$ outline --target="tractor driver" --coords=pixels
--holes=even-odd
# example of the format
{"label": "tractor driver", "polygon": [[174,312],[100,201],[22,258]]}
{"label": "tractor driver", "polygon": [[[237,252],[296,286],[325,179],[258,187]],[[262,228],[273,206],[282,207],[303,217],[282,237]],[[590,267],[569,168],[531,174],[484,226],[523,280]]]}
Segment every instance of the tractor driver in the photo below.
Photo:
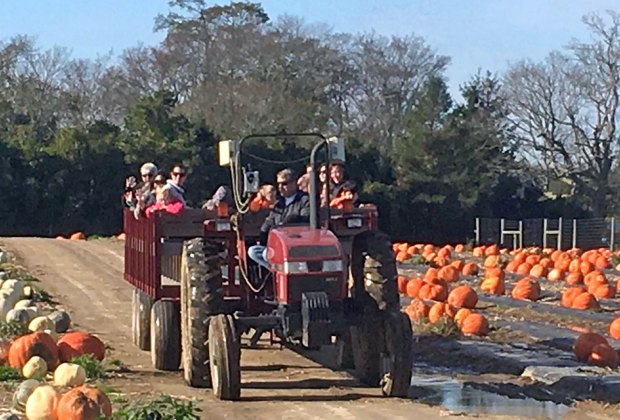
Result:
{"label": "tractor driver", "polygon": [[306,223],[309,221],[310,211],[309,198],[307,194],[298,190],[297,181],[297,177],[293,170],[287,168],[278,172],[276,178],[279,197],[270,213],[261,227],[260,232],[259,244],[249,247],[248,252],[248,256],[260,265],[268,269],[267,252],[266,244],[269,231],[274,227],[289,223]]}

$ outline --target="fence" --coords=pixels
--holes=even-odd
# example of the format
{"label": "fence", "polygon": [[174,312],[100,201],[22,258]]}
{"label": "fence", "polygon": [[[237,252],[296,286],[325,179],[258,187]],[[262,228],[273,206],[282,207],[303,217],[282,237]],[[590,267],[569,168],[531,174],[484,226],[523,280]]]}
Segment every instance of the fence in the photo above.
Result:
{"label": "fence", "polygon": [[620,223],[613,218],[585,219],[549,219],[545,218],[516,220],[485,218],[476,218],[474,231],[476,244],[483,244],[495,243],[512,249],[522,247],[535,246],[561,249],[578,248],[585,249],[605,247],[612,250],[620,248]]}

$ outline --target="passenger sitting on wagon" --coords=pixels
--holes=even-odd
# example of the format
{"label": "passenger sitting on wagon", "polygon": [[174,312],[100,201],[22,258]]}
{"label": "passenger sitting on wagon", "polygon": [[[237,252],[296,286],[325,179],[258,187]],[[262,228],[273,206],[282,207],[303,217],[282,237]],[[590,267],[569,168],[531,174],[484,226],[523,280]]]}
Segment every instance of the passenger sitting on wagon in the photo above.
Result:
{"label": "passenger sitting on wagon", "polygon": [[251,212],[257,212],[261,210],[268,209],[272,209],[275,204],[277,199],[276,194],[276,190],[274,186],[270,184],[263,184],[254,198],[251,201],[249,207]]}
{"label": "passenger sitting on wagon", "polygon": [[178,163],[173,165],[170,174],[170,178],[167,182],[167,184],[170,188],[171,194],[179,200],[185,205],[185,199],[184,197],[185,191],[182,186],[186,179],[187,174],[185,168],[182,164]]}
{"label": "passenger sitting on wagon", "polygon": [[303,223],[309,221],[310,211],[309,199],[308,195],[298,190],[297,183],[297,178],[295,174],[292,170],[287,168],[279,172],[276,177],[277,181],[277,185],[280,195],[273,208],[261,227],[260,232],[259,244],[249,247],[248,252],[249,257],[263,267],[269,268],[266,245],[269,231],[273,228],[280,225],[291,223]]}
{"label": "passenger sitting on wagon", "polygon": [[220,185],[216,190],[212,197],[203,204],[201,208],[211,211],[215,210],[221,202],[225,202],[229,207],[235,204],[234,203],[231,191],[229,187],[225,185]]}
{"label": "passenger sitting on wagon", "polygon": [[345,181],[341,186],[339,190],[339,195],[333,198],[330,203],[330,207],[340,209],[344,209],[347,202],[351,202],[351,206],[358,206],[359,202],[359,198],[357,190],[357,185],[352,181]]}
{"label": "passenger sitting on wagon", "polygon": [[142,165],[140,169],[141,178],[141,182],[138,184],[133,176],[127,178],[125,182],[125,192],[123,195],[123,202],[124,206],[135,212],[135,210],[143,204],[147,206],[154,203],[155,199],[153,191],[153,179],[157,172],[157,167],[153,163],[147,162]]}
{"label": "passenger sitting on wagon", "polygon": [[145,209],[145,214],[147,218],[152,218],[155,212],[165,211],[167,213],[177,215],[181,214],[184,210],[186,204],[181,200],[171,191],[171,187],[167,183],[164,174],[158,174],[154,179],[156,202]]}

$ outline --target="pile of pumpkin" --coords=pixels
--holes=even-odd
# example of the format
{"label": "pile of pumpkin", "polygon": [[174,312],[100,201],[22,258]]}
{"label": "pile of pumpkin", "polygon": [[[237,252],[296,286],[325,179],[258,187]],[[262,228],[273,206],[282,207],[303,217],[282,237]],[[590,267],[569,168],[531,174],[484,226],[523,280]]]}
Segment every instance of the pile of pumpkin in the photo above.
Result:
{"label": "pile of pumpkin", "polygon": [[[14,408],[25,410],[28,419],[70,419],[95,418],[100,414],[111,416],[111,407],[109,399],[97,389],[85,385],[86,375],[84,368],[71,362],[75,357],[89,354],[101,361],[105,356],[105,345],[99,338],[86,332],[70,331],[71,321],[69,315],[64,311],[55,311],[47,315],[42,315],[40,307],[29,298],[32,293],[32,289],[20,280],[0,280],[0,316],[8,321],[16,322],[27,328],[31,332],[17,337],[11,341],[4,339],[0,340],[0,365],[7,364],[11,367],[17,369],[26,380],[19,385],[13,397]],[[53,384],[43,382],[47,377]]]}
{"label": "pile of pumpkin", "polygon": [[450,284],[459,280],[459,271],[452,264],[438,269],[429,267],[422,278],[414,278],[408,279],[403,276],[398,276],[398,286],[400,292],[412,298],[411,303],[403,310],[413,322],[425,322],[436,323],[446,316],[455,322],[462,334],[483,336],[489,333],[489,323],[485,316],[474,310],[478,300],[478,294],[468,285],[464,284],[454,287],[451,291]]}

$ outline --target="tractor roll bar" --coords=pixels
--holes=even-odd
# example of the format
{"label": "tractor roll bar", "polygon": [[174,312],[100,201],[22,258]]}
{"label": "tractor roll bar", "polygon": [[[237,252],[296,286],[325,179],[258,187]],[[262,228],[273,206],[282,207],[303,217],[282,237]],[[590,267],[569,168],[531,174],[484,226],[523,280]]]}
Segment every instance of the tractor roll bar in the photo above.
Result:
{"label": "tractor roll bar", "polygon": [[[326,137],[319,133],[314,132],[308,133],[290,133],[280,132],[282,133],[262,134],[251,134],[244,137],[240,140],[238,149],[235,153],[235,159],[238,168],[240,165],[240,156],[242,153],[242,146],[246,140],[258,138],[273,138],[294,137],[303,138],[316,137],[322,140],[313,147],[310,155],[311,173],[309,188],[312,192],[309,196],[310,206],[310,229],[319,229],[319,209],[318,200],[320,193],[317,188],[318,182],[318,172],[315,167],[316,163],[316,153],[324,146],[326,162],[329,168],[330,161],[329,156],[329,145]],[[329,198],[329,179],[326,184],[327,190],[327,195]],[[329,204],[326,212],[329,220]]]}

